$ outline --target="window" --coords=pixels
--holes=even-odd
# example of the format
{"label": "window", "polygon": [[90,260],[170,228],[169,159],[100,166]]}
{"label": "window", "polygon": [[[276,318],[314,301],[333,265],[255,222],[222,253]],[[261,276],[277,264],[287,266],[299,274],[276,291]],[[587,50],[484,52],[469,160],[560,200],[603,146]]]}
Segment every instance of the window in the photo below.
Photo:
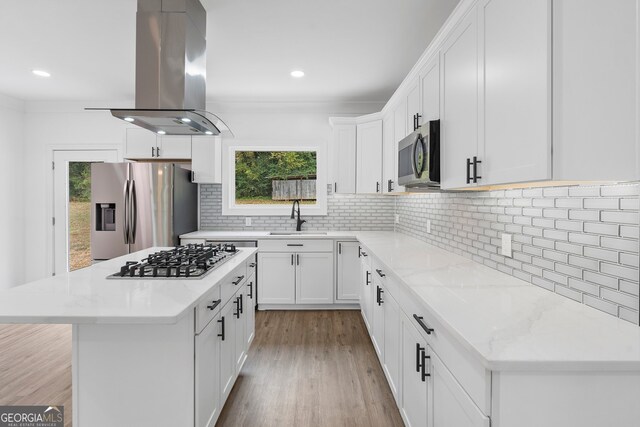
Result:
{"label": "window", "polygon": [[326,191],[321,191],[326,185],[324,152],[316,146],[300,144],[277,145],[265,143],[254,145],[223,146],[224,153],[223,178],[223,215],[290,215],[293,200],[300,200],[302,215],[326,215]]}

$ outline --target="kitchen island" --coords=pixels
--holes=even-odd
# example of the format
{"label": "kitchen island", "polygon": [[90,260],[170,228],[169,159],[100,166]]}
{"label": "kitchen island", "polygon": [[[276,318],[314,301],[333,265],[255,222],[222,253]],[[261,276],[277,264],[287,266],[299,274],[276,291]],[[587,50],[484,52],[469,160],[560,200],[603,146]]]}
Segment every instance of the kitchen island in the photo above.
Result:
{"label": "kitchen island", "polygon": [[202,278],[148,278],[106,279],[128,261],[140,261],[152,253],[166,248],[152,248],[96,264],[87,268],[22,285],[0,293],[0,323],[60,323],[73,325],[73,426],[171,426],[214,425],[223,404],[246,358],[247,350],[253,338],[253,311],[255,248],[243,248]]}

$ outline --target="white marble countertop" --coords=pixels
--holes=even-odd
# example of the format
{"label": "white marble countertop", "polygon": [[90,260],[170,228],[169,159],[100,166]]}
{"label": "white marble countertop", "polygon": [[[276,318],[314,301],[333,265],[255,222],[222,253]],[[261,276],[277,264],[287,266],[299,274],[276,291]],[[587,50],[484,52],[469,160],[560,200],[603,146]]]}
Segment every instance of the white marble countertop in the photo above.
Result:
{"label": "white marble countertop", "polygon": [[347,239],[356,240],[357,231],[304,231],[300,233],[293,231],[274,231],[274,233],[293,233],[291,234],[277,234],[271,235],[269,231],[227,231],[205,230],[201,230],[184,234],[179,236],[180,238],[199,239],[213,239],[222,240],[226,239],[233,240],[253,240],[276,239],[289,239],[293,238],[308,239]]}
{"label": "white marble countertop", "polygon": [[151,248],[146,250],[123,256],[72,272],[32,282],[0,292],[0,323],[45,323],[78,324],[82,323],[123,324],[175,323],[192,308],[215,286],[255,252],[256,248],[239,248],[239,252],[227,261],[201,279],[139,279],[106,279],[107,276],[117,271],[127,261],[141,260],[151,253],[165,248]]}
{"label": "white marble countertop", "polygon": [[489,370],[640,370],[640,327],[457,255],[402,234],[390,232],[356,232],[358,240],[382,263],[384,267],[415,295],[418,302],[442,323],[449,333],[480,359]]}

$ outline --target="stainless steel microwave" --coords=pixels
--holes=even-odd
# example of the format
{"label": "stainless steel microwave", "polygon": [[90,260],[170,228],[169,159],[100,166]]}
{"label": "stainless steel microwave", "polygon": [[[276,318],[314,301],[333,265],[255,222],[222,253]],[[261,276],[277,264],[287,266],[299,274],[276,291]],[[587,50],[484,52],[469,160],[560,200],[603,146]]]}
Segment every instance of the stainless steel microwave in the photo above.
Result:
{"label": "stainless steel microwave", "polygon": [[427,123],[422,126],[398,143],[398,184],[409,188],[432,187],[439,187],[440,183],[440,120],[435,120]]}

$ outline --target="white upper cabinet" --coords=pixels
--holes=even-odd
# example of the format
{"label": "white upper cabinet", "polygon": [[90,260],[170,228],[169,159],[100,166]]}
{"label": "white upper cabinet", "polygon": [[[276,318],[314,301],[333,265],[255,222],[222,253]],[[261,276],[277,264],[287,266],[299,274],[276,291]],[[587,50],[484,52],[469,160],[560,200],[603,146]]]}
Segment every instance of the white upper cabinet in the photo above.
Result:
{"label": "white upper cabinet", "polygon": [[191,146],[191,136],[176,135],[170,136],[165,135],[159,137],[159,140],[157,148],[157,153],[156,157],[168,159],[191,159],[192,155]]}
{"label": "white upper cabinet", "polygon": [[222,178],[221,168],[222,170],[221,150],[222,142],[220,137],[194,137],[191,144],[192,152],[192,171],[193,182],[200,183],[222,183]]}
{"label": "white upper cabinet", "polygon": [[383,192],[386,193],[397,191],[397,153],[395,136],[394,115],[392,111],[389,111],[383,118]]}
{"label": "white upper cabinet", "polygon": [[[394,171],[397,179],[398,159],[398,142],[408,135],[406,123],[406,103],[400,102],[394,108],[390,108],[393,112],[393,120],[394,130],[393,145],[392,161],[394,165]],[[393,187],[393,191],[402,192],[406,189],[402,186],[396,185]]]}
{"label": "white upper cabinet", "polygon": [[[478,23],[480,68],[479,73],[480,91],[478,158],[481,162],[482,178],[478,180],[479,185],[489,185],[547,180],[551,179],[551,19],[551,0],[481,0],[478,6]],[[456,165],[462,163],[463,159],[456,159]],[[452,142],[447,140],[445,147]]]}
{"label": "white upper cabinet", "polygon": [[639,138],[640,105],[638,100],[640,37],[638,11],[640,7],[637,0],[564,0],[553,2],[553,109],[554,115],[553,146],[553,160],[554,180],[639,180],[638,166],[640,161]]}
{"label": "white upper cabinet", "polygon": [[441,187],[445,189],[465,187],[475,185],[473,178],[473,159],[477,160],[478,124],[478,61],[477,12],[475,6],[466,15],[448,37],[444,43],[441,54],[441,93],[442,97],[441,116]]}
{"label": "white upper cabinet", "polygon": [[419,79],[415,78],[411,83],[408,90],[406,98],[406,104],[407,108],[406,112],[407,120],[406,128],[408,134],[417,129],[422,123],[422,116],[420,100],[420,90]]}
{"label": "white upper cabinet", "polygon": [[332,160],[333,170],[333,191],[336,193],[356,193],[356,126],[354,122],[353,124],[337,124],[333,126],[333,156]]}
{"label": "white upper cabinet", "polygon": [[133,159],[152,158],[156,156],[157,140],[157,135],[151,131],[141,128],[127,128],[126,132],[125,153],[124,158]]}
{"label": "white upper cabinet", "polygon": [[356,169],[357,173],[356,186],[357,193],[380,193],[382,190],[382,148],[383,142],[382,127],[383,123],[382,120],[374,120],[370,122],[358,124],[356,133],[357,137],[357,164]]}
{"label": "white upper cabinet", "polygon": [[421,125],[432,120],[436,120],[440,118],[440,69],[439,56],[437,53],[431,60],[430,59],[420,73],[421,102],[422,108],[422,118],[419,125]]}

